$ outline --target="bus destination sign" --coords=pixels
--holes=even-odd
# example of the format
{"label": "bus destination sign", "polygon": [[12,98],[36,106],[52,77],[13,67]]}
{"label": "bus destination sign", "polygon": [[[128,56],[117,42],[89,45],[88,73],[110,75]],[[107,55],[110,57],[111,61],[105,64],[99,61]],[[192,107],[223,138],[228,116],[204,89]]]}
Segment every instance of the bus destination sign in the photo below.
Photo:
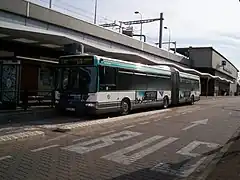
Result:
{"label": "bus destination sign", "polygon": [[63,64],[74,65],[94,65],[94,62],[92,57],[72,57],[70,58],[65,58],[61,59],[61,63]]}

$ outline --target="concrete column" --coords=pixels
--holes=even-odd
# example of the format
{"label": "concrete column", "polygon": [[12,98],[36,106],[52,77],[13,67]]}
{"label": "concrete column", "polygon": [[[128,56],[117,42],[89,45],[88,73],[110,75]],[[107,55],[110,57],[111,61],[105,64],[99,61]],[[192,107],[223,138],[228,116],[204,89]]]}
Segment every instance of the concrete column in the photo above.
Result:
{"label": "concrete column", "polygon": [[71,44],[64,45],[64,50],[65,54],[71,55],[84,53],[84,45],[75,43]]}
{"label": "concrete column", "polygon": [[235,96],[234,95],[234,93],[238,92],[237,91],[237,81],[236,81],[232,84],[230,83],[230,94],[231,92],[233,93],[229,95]]}

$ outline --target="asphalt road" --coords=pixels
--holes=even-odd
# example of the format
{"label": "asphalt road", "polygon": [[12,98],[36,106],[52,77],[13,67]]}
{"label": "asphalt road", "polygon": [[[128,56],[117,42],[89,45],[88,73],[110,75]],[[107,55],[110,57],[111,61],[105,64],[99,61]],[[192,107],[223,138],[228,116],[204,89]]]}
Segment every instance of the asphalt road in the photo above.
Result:
{"label": "asphalt road", "polygon": [[150,115],[146,117],[130,118],[119,121],[105,123],[79,128],[73,131],[64,133],[54,132],[49,129],[42,129],[47,134],[42,138],[38,138],[22,142],[17,142],[0,145],[0,180],[47,180],[51,179],[58,180],[74,179],[79,180],[85,180],[112,179],[117,180],[134,179],[156,179],[167,180],[191,178],[195,174],[201,174],[206,168],[220,149],[232,136],[240,126],[240,97],[211,100],[204,100],[199,102],[192,106],[184,106],[173,108],[168,112]]}

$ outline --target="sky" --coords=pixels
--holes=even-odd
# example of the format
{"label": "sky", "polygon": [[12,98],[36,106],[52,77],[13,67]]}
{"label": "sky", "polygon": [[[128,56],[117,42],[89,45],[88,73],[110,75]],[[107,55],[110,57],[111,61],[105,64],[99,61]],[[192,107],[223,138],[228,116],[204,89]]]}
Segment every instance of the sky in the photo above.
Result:
{"label": "sky", "polygon": [[[160,12],[164,12],[164,26],[166,26],[170,29],[171,41],[177,41],[177,47],[187,47],[191,46],[195,47],[202,46],[211,46],[217,50],[234,64],[239,70],[240,68],[240,4],[239,0],[98,0],[97,18],[98,24],[107,23],[111,23],[115,21],[137,20],[141,18],[139,14],[134,14],[135,10],[141,12],[143,19],[153,18],[157,18],[160,16]],[[94,14],[94,8],[95,0],[52,0],[52,5],[53,9],[66,13],[89,22],[93,22]],[[159,22],[143,24],[143,32],[147,37],[147,42],[153,44],[158,41]],[[44,6],[48,6],[50,0],[29,0],[31,1],[40,4]],[[169,31],[164,28],[163,35],[163,41],[168,41]],[[140,32],[140,25],[134,25],[134,33],[139,34]]]}

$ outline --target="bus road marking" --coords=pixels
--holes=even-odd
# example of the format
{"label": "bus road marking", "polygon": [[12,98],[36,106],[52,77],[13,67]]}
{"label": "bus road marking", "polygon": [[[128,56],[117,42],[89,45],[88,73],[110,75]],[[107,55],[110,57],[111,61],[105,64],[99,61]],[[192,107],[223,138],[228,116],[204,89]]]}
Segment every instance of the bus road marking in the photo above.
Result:
{"label": "bus road marking", "polygon": [[183,130],[185,131],[199,125],[206,125],[208,123],[208,119],[203,119],[205,120],[199,120],[191,122],[191,125],[188,126],[182,129]]}
{"label": "bus road marking", "polygon": [[0,157],[0,161],[7,159],[12,158],[12,156],[8,156],[10,155],[6,156]]}
{"label": "bus road marking", "polygon": [[200,155],[201,154],[195,153],[191,152],[199,146],[202,145],[208,146],[206,147],[214,149],[219,147],[219,144],[213,143],[204,142],[200,141],[194,141],[192,142],[175,153],[187,156],[196,157]]}
{"label": "bus road marking", "polygon": [[144,140],[138,143],[133,145],[117,151],[102,157],[101,158],[119,163],[120,164],[129,165],[142,158],[170,144],[177,140],[178,138],[171,137],[149,147],[138,152],[133,153],[135,154],[128,155],[126,155],[131,153],[129,152],[133,152],[137,150],[137,149],[141,149],[142,147],[147,146],[158,140],[163,138],[165,136],[161,136],[157,135],[150,138]]}
{"label": "bus road marking", "polygon": [[[172,167],[171,163],[160,163],[153,167],[151,170],[164,173],[171,175],[175,175],[176,176],[185,178],[189,176],[191,174],[206,160],[208,156],[202,156],[201,154],[194,152],[193,152],[198,146],[203,145],[207,146],[208,148],[215,149],[219,147],[220,145],[215,143],[211,143],[198,141],[193,141],[175,153],[185,156],[190,157],[194,160],[193,161],[189,161],[185,164],[177,169]],[[197,158],[199,158],[196,162],[195,159],[195,158],[199,157]],[[194,161],[194,164],[191,163],[193,163]]]}
{"label": "bus road marking", "polygon": [[48,149],[60,146],[57,144],[53,145],[48,146],[35,149],[31,150],[31,152],[37,152]]}
{"label": "bus road marking", "polygon": [[150,123],[150,122],[147,121],[145,122],[141,122],[138,124],[143,125]]}
{"label": "bus road marking", "polygon": [[135,127],[137,125],[132,125],[124,127],[124,129],[127,129]]}
{"label": "bus road marking", "polygon": [[112,133],[116,131],[117,130],[111,130],[109,131],[100,133],[100,135],[104,135]]}
{"label": "bus road marking", "polygon": [[95,150],[109,146],[115,144],[116,140],[118,142],[124,141],[137,136],[141,135],[143,133],[129,131],[125,130],[127,131],[124,131],[108,135],[94,139],[88,140],[89,141],[80,142],[76,144],[60,148],[67,151],[75,152],[80,154],[84,154]]}

